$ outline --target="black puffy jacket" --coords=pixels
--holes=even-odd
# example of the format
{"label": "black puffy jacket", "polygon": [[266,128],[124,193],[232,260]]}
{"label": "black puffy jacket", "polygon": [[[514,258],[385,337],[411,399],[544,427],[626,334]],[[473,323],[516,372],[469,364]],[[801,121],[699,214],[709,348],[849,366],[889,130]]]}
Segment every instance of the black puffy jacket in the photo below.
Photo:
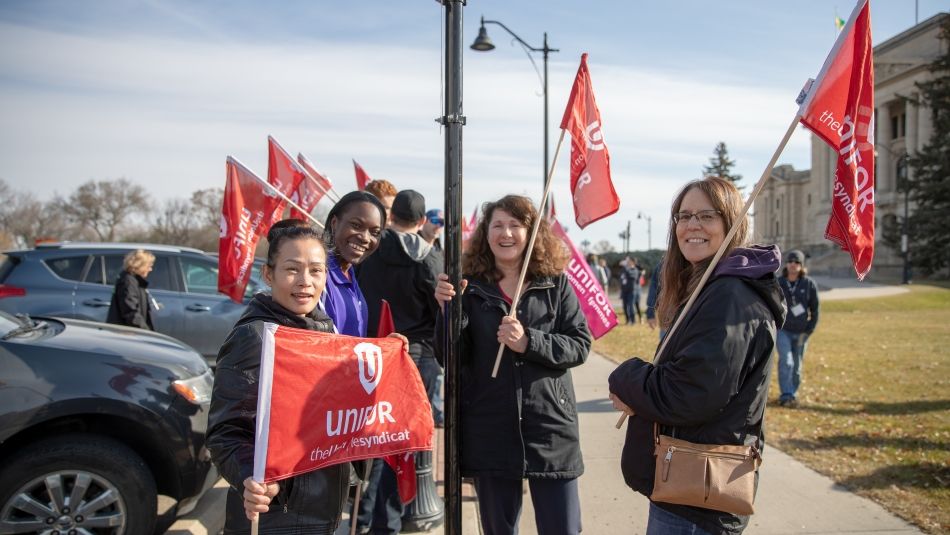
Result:
{"label": "black puffy jacket", "polygon": [[[662,433],[696,443],[737,445],[758,443],[760,451],[764,445],[763,424],[776,331],[783,323],[786,311],[783,296],[774,274],[781,258],[780,252],[774,248],[737,249],[722,262],[670,339],[657,366],[635,357],[623,363],[609,377],[610,390],[636,413],[629,420],[621,462],[625,483],[646,496],[652,494],[655,468],[653,423],[658,422]],[[750,518],[697,507],[657,503],[660,507],[688,520],[713,534],[741,533]]]}
{"label": "black puffy jacket", "polygon": [[118,277],[114,290],[107,316],[107,323],[130,326],[150,330],[154,330],[151,316],[150,297],[147,290],[148,282],[144,277],[123,270]]}
{"label": "black puffy jacket", "polygon": [[[250,534],[250,525],[243,508],[243,481],[252,474],[259,371],[264,321],[322,332],[333,332],[332,320],[317,308],[306,318],[292,314],[265,294],[258,294],[251,301],[246,312],[236,324],[219,351],[209,416],[207,444],[213,461],[230,485],[227,500],[225,534]],[[351,465],[344,463],[279,481],[280,491],[271,504],[271,511],[260,515],[259,529],[261,534],[278,533],[332,534],[338,526],[347,496]]]}
{"label": "black puffy jacket", "polygon": [[[505,348],[497,378],[491,376],[498,348],[497,331],[502,319],[511,310],[496,284],[471,279],[462,297],[462,346],[460,358],[460,380],[461,470],[463,477],[486,476],[570,479],[580,476],[584,470],[580,449],[577,410],[570,368],[584,363],[590,351],[591,336],[576,297],[565,275],[552,278],[542,278],[530,283],[519,300],[517,316],[529,338],[528,349],[522,355]],[[436,356],[441,359],[441,319],[437,331]]]}

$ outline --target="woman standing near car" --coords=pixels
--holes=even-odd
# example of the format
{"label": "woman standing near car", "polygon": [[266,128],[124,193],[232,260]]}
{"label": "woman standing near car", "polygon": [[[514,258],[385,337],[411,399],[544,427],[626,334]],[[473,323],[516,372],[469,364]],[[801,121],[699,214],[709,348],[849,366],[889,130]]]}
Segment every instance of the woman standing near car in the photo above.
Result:
{"label": "woman standing near car", "polygon": [[[563,271],[569,257],[566,249],[551,232],[547,222],[542,219],[531,258],[525,258],[529,231],[538,215],[529,198],[510,195],[484,206],[483,215],[463,260],[462,302],[461,395],[461,470],[463,477],[474,477],[482,525],[487,535],[516,534],[522,503],[522,480],[527,478],[535,510],[535,520],[540,534],[578,534],[581,530],[581,512],[577,479],[584,471],[579,442],[578,420],[570,368],[586,362],[592,339],[576,297]],[[440,275],[435,295],[442,306],[457,294],[445,275]],[[526,281],[518,302],[516,319],[508,316],[523,263],[528,262]],[[499,344],[506,346],[496,378],[491,377]],[[436,355],[443,359],[441,339],[435,342]]]}
{"label": "woman standing near car", "polygon": [[147,276],[152,270],[155,260],[155,255],[140,248],[127,254],[124,259],[123,270],[118,276],[107,317],[107,323],[123,325],[150,330],[154,330],[151,315],[151,299],[148,290]]}
{"label": "woman standing near car", "polygon": [[227,499],[225,534],[249,534],[250,520],[259,517],[259,533],[287,533],[332,534],[338,526],[347,496],[350,473],[350,463],[339,464],[266,485],[254,482],[251,477],[253,470],[255,424],[263,324],[269,322],[291,327],[329,333],[334,331],[333,321],[317,307],[327,279],[327,252],[319,233],[309,226],[299,226],[299,220],[274,224],[267,237],[269,244],[266,263],[262,270],[264,280],[271,288],[271,295],[260,293],[252,298],[245,313],[235,326],[221,348],[218,357],[209,416],[207,444],[213,461],[230,485]]}
{"label": "woman standing near car", "polygon": [[[621,364],[609,376],[610,397],[617,409],[631,414],[621,461],[624,479],[631,488],[649,497],[653,493],[655,469],[655,424],[660,433],[698,444],[745,445],[762,450],[764,438],[763,425],[772,355],[775,345],[776,329],[785,319],[784,299],[775,275],[782,255],[775,246],[744,246],[748,235],[748,219],[740,215],[744,204],[741,195],[731,182],[714,176],[688,183],[677,196],[671,208],[672,224],[662,268],[662,280],[657,313],[662,329],[670,329],[733,225],[738,227],[720,262],[675,331],[668,332],[665,349],[654,364],[634,357]],[[750,517],[704,508],[651,501],[646,535],[673,534],[735,534],[743,532]]]}

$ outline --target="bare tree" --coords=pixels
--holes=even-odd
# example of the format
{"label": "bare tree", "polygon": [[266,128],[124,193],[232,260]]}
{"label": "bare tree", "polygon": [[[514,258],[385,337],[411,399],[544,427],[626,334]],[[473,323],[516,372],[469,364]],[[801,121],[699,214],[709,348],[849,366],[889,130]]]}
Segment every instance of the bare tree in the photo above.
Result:
{"label": "bare tree", "polygon": [[616,251],[614,247],[608,240],[599,240],[593,247],[593,252],[600,255]]}
{"label": "bare tree", "polygon": [[100,241],[115,241],[118,232],[122,230],[123,224],[136,215],[145,216],[149,211],[148,195],[143,187],[122,178],[113,181],[105,180],[85,182],[66,199],[57,198],[56,203],[68,221],[93,231]]}
{"label": "bare tree", "polygon": [[202,226],[218,228],[222,211],[223,195],[223,188],[209,188],[196,191],[192,193],[191,202],[192,206],[196,213],[197,218]]}
{"label": "bare tree", "polygon": [[81,236],[69,228],[63,216],[56,205],[50,202],[43,202],[37,199],[29,192],[18,192],[9,187],[4,181],[0,180],[0,222],[4,235],[2,240],[5,247],[31,247],[39,240],[59,240],[80,238]]}

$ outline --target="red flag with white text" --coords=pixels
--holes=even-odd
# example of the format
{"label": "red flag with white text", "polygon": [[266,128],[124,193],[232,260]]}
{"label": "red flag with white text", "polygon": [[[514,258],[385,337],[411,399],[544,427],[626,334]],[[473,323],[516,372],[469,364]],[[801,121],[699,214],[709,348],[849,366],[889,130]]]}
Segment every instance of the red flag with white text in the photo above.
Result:
{"label": "red flag with white text", "polygon": [[583,53],[560,128],[569,132],[571,136],[571,179],[570,183],[577,225],[582,229],[591,223],[614,213],[619,209],[619,200],[611,180],[609,152],[604,139],[600,114],[595,100],[587,63],[587,54]]}
{"label": "red flag with white text", "polygon": [[305,173],[306,178],[300,183],[296,191],[290,197],[292,201],[300,206],[306,213],[306,215],[296,208],[291,205],[290,217],[299,219],[308,220],[307,216],[313,210],[329,189],[328,180],[314,168],[302,154],[298,154],[298,164]]}
{"label": "red flag with white text", "polygon": [[[306,178],[306,172],[279,144],[272,136],[268,136],[268,183],[275,187],[280,193],[289,198],[295,203],[299,203],[294,197],[302,183]],[[271,225],[282,218],[282,213],[275,215]],[[307,220],[306,216],[301,218]]]}
{"label": "red flag with white text", "polygon": [[357,185],[357,189],[361,191],[365,190],[366,185],[371,181],[371,179],[364,169],[354,159],[353,161],[355,172]]}
{"label": "red flag with white text", "polygon": [[565,273],[571,286],[574,291],[593,337],[597,339],[604,335],[618,324],[618,320],[605,289],[601,285],[588,264],[583,253],[575,246],[556,219],[551,219],[551,230],[568,248],[571,253],[571,258],[565,269]]}
{"label": "red flag with white text", "polygon": [[[388,456],[384,459],[396,475],[397,489],[401,502],[406,505],[415,498],[417,489],[416,480],[415,457],[412,452]],[[377,329],[377,337],[384,337],[396,331],[389,303],[383,298],[380,304],[380,317]]]}
{"label": "red flag with white text", "polygon": [[322,190],[323,194],[328,194],[333,189],[333,185],[329,178],[317,169],[302,153],[298,153],[297,160],[320,190]]}
{"label": "red flag with white text", "polygon": [[224,191],[220,224],[218,258],[218,291],[227,295],[236,302],[241,304],[253,265],[255,249],[260,238],[269,230],[273,217],[282,213],[286,201],[276,196],[264,181],[232,157],[228,157],[226,164],[226,183]]}
{"label": "red flag with white text", "polygon": [[401,340],[394,338],[361,338],[296,329],[265,322],[262,334],[262,348],[255,435],[254,476],[255,481],[271,482],[339,463],[432,449],[433,419],[427,396],[416,367]]}
{"label": "red flag with white text", "polygon": [[832,210],[824,236],[850,253],[853,265],[859,280],[863,279],[870,270],[874,253],[874,89],[873,54],[869,0],[860,0],[840,33],[816,80],[806,88],[800,110],[801,122],[838,153],[832,193]]}

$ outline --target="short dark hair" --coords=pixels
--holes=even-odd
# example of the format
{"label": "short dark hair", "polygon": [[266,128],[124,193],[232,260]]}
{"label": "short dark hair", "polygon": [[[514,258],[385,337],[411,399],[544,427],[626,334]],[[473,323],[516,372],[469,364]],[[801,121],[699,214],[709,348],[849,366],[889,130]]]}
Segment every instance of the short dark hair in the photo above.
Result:
{"label": "short dark hair", "polygon": [[266,265],[273,269],[275,265],[280,246],[285,242],[300,239],[312,238],[319,242],[326,253],[326,247],[321,239],[321,235],[317,230],[301,219],[290,218],[281,220],[273,224],[268,231],[266,238],[268,242],[267,258]]}
{"label": "short dark hair", "polygon": [[331,223],[333,219],[341,214],[351,205],[360,202],[368,202],[374,205],[379,211],[381,220],[380,227],[385,229],[387,220],[386,213],[386,209],[380,200],[374,194],[364,191],[356,190],[343,195],[335,205],[331,209],[326,217],[323,239],[328,250],[332,250],[333,246],[333,231]]}

